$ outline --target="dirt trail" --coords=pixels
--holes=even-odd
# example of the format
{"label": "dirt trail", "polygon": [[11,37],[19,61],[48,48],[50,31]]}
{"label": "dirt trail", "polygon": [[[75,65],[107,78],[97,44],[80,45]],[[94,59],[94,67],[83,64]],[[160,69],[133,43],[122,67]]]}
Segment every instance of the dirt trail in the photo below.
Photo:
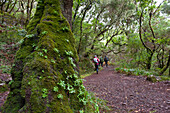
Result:
{"label": "dirt trail", "polygon": [[148,81],[146,81],[146,77],[140,76],[127,76],[123,74],[115,72],[113,67],[109,66],[111,67],[106,68],[106,67],[97,74],[95,73],[83,79],[87,80],[84,83],[84,84],[87,90],[93,92],[98,97],[107,101],[107,105],[114,110],[110,113],[170,113],[170,82],[166,81],[167,82],[162,82],[152,83]]}

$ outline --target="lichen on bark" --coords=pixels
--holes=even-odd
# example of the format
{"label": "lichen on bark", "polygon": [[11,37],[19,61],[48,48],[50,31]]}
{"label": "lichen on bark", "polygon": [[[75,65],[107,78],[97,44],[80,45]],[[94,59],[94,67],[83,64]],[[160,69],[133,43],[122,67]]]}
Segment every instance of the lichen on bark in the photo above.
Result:
{"label": "lichen on bark", "polygon": [[[10,87],[10,93],[8,97],[6,102],[3,107],[3,113],[17,112],[50,113],[48,112],[61,113],[67,113],[78,112],[81,110],[87,109],[88,112],[92,112],[92,108],[91,108],[89,103],[84,103],[83,99],[87,97],[86,93],[81,93],[86,91],[79,78],[77,66],[78,58],[74,44],[75,42],[71,30],[67,21],[61,12],[60,7],[60,0],[39,0],[36,12],[33,18],[30,22],[27,27],[28,32],[19,50],[16,55],[15,64],[12,68],[11,74],[13,79],[13,82]],[[89,107],[88,110],[85,105]]]}

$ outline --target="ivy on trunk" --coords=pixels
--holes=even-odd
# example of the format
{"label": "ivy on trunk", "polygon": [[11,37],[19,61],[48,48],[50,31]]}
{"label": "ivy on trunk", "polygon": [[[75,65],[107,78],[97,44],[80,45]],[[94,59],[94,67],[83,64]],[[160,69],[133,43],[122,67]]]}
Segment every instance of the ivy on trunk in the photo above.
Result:
{"label": "ivy on trunk", "polygon": [[78,58],[75,47],[74,48],[75,42],[68,22],[62,14],[60,6],[60,0],[39,0],[36,12],[33,18],[30,22],[27,27],[28,32],[19,50],[16,55],[15,62],[12,68],[11,74],[13,79],[13,81],[10,87],[10,93],[8,97],[6,102],[3,107],[3,113],[20,112],[32,112],[36,113],[40,112],[42,113],[46,112],[47,113],[51,112],[60,113],[67,113],[78,112],[86,109],[87,112],[92,112],[92,108],[87,99],[89,95],[85,89],[80,78],[79,79],[77,66]]}

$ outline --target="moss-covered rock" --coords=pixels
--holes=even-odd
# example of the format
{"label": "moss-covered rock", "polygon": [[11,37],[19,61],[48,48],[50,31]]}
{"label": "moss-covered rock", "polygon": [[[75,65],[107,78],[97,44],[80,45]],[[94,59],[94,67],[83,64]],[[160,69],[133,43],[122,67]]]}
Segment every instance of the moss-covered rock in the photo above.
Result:
{"label": "moss-covered rock", "polygon": [[150,76],[147,76],[146,80],[153,82],[157,82],[158,81],[157,77],[153,75],[148,75]]}
{"label": "moss-covered rock", "polygon": [[3,107],[3,113],[17,112],[21,112],[46,113],[52,112],[57,113],[66,113],[79,112],[79,110],[83,110],[87,109],[88,112],[92,112],[91,104],[87,101],[88,95],[78,75],[78,71],[77,66],[78,58],[74,44],[75,42],[71,30],[67,21],[62,14],[60,8],[59,0],[39,0],[36,13],[34,17],[30,22],[27,27],[28,34],[26,36],[19,50],[16,55],[15,64],[12,69],[11,74],[14,82],[10,85],[10,93],[8,97],[6,102]]}

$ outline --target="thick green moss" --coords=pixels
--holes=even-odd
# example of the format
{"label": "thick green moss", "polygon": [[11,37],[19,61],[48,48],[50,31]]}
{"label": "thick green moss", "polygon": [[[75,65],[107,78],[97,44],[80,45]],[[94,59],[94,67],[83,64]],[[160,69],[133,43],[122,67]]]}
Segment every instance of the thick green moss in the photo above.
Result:
{"label": "thick green moss", "polygon": [[6,101],[5,106],[3,106],[3,111],[1,112],[5,113],[9,113],[10,110],[10,113],[14,113],[18,112],[19,109],[22,108],[22,107],[24,103],[24,99],[22,97],[21,99],[20,90],[14,89],[16,90],[11,91],[9,95],[8,96],[8,100],[9,100],[11,101]]}
{"label": "thick green moss", "polygon": [[8,87],[5,83],[4,85],[1,85],[0,88],[0,93],[2,93],[6,91],[8,91]]}
{"label": "thick green moss", "polygon": [[39,24],[43,14],[44,8],[44,0],[39,0],[37,7],[36,12],[33,18],[29,23],[30,24],[28,24],[26,29],[28,33],[33,32],[34,31],[36,26],[38,25],[36,24]]}
{"label": "thick green moss", "polygon": [[[59,0],[39,0],[36,13],[32,21],[28,25],[27,29],[28,33],[24,40],[24,41],[16,55],[15,65],[12,69],[12,77],[14,81],[11,87],[11,91],[6,103],[5,103],[3,112],[29,112],[42,113],[46,112],[47,113],[51,112],[58,113],[68,113],[78,112],[86,108],[82,101],[80,102],[85,96],[85,90],[83,86],[82,88],[82,83],[79,79],[76,66],[78,61],[78,57],[74,45],[75,41],[67,20],[65,19],[60,10]],[[58,91],[54,91],[54,87],[58,87]],[[72,89],[73,92],[71,92],[71,87]]]}
{"label": "thick green moss", "polygon": [[152,82],[157,82],[158,81],[156,77],[157,76],[152,75],[150,75],[145,79]]}

